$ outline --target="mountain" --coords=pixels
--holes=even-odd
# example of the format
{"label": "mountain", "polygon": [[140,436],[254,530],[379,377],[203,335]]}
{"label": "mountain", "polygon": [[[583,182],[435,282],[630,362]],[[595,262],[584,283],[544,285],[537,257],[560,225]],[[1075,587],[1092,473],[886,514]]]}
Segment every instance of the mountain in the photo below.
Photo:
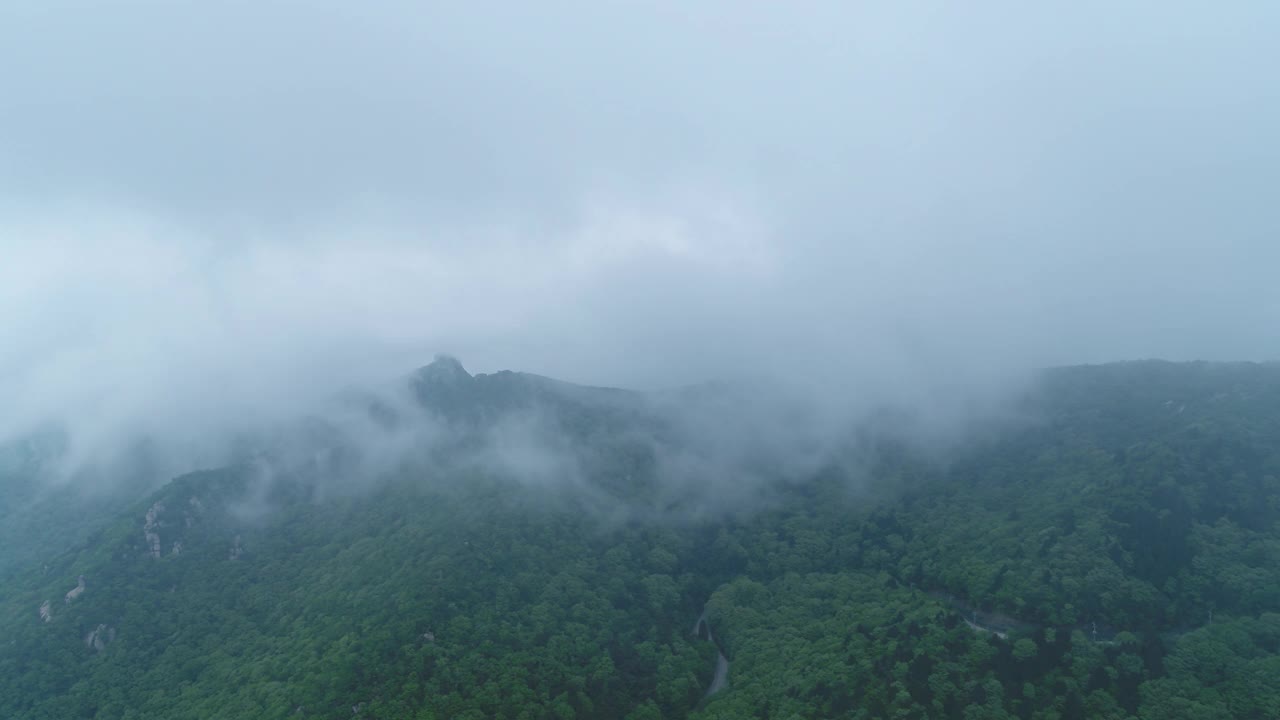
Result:
{"label": "mountain", "polygon": [[1280,375],[1273,364],[1128,363],[1047,370],[1002,423],[939,452],[872,420],[814,445],[826,453],[804,463],[775,458],[812,444],[775,441],[796,416],[768,417],[779,406],[713,386],[668,396],[574,385],[523,373],[472,374],[445,356],[406,378],[406,402],[370,398],[350,405],[365,424],[318,418],[290,449],[255,453],[234,466],[184,475],[102,519],[67,545],[16,542],[14,569],[0,593],[0,717],[13,718],[881,718],[1280,718]]}
{"label": "mountain", "polygon": [[69,477],[63,462],[67,454],[66,439],[59,432],[38,432],[0,447],[0,598],[4,597],[4,588],[13,575],[24,568],[38,567],[44,560],[69,550],[82,543],[93,533],[105,527],[132,501],[155,486],[156,466],[143,446],[131,448],[104,468],[72,470]]}
{"label": "mountain", "polygon": [[643,423],[647,402],[642,394],[621,389],[581,386],[533,374],[508,371],[471,376],[457,359],[450,356],[439,356],[430,364],[416,371],[409,381],[413,394],[421,406],[455,424],[464,423],[473,430],[520,413],[555,425],[557,430],[580,437],[603,431],[616,431]]}

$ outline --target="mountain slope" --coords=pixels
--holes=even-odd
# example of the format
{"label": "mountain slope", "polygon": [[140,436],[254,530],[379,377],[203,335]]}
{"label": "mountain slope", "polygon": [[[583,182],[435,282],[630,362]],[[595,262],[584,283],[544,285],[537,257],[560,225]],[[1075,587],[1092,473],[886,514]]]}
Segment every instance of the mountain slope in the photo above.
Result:
{"label": "mountain slope", "polygon": [[[804,477],[778,476],[769,495],[749,513],[688,513],[691,495],[676,487],[663,456],[699,446],[659,404],[637,393],[580,387],[518,373],[471,376],[455,361],[442,358],[409,379],[419,411],[396,410],[391,426],[432,417],[432,444],[345,493],[332,483],[348,465],[273,467],[259,462],[179,478],[133,507],[79,548],[15,575],[0,603],[0,717],[30,718],[839,717],[1070,718],[1275,717],[1280,699],[1267,683],[1280,652],[1280,379],[1277,366],[1137,363],[1049,371],[1019,409],[1028,422],[982,436],[941,462],[900,437],[866,432]],[[729,663],[728,687],[707,698],[720,652]],[[689,630],[704,616],[716,640]]]}

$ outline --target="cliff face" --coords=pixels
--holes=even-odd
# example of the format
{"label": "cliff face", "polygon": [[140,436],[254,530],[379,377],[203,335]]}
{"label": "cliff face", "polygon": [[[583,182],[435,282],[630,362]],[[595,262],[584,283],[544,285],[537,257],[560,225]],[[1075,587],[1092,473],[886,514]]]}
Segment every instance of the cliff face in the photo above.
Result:
{"label": "cliff face", "polygon": [[[143,520],[143,530],[146,552],[152,559],[159,559],[165,555],[164,550],[166,543],[169,548],[168,556],[173,557],[181,555],[186,547],[184,533],[196,526],[206,514],[206,505],[200,497],[193,495],[184,504],[180,499],[168,498],[177,508],[168,512],[165,500],[158,500],[152,504],[145,514]],[[181,523],[177,522],[175,516],[178,510],[182,511]],[[164,537],[160,534],[163,528]]]}
{"label": "cliff face", "polygon": [[157,559],[161,557],[161,539],[159,534],[160,522],[159,518],[164,509],[164,503],[158,500],[147,512],[144,519],[144,536],[148,547],[148,551],[152,557]]}
{"label": "cliff face", "polygon": [[68,604],[75,600],[84,593],[86,588],[85,582],[85,578],[82,574],[78,579],[78,583],[76,587],[65,594],[65,603]]}
{"label": "cliff face", "polygon": [[87,634],[84,639],[85,646],[96,652],[101,652],[110,642],[114,641],[116,634],[116,630],[104,624],[99,624],[96,628]]}
{"label": "cliff face", "polygon": [[52,620],[51,605],[49,600],[45,600],[39,608],[39,613],[41,620],[47,623]]}

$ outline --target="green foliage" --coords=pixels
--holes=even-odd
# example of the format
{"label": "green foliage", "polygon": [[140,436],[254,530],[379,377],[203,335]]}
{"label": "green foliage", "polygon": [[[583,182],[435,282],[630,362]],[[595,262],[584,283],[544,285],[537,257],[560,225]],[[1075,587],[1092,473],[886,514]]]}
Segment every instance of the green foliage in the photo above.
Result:
{"label": "green foliage", "polygon": [[[19,525],[38,541],[14,550],[0,601],[0,718],[145,718],[1014,718],[1031,719],[1280,718],[1280,480],[1280,367],[1139,363],[1053,371],[1022,410],[1031,421],[969,444],[945,466],[899,442],[875,440],[856,476],[870,478],[853,493],[842,467],[784,487],[770,505],[751,514],[672,521],[602,507],[601,497],[641,505],[663,495],[651,458],[633,438],[631,409],[596,416],[588,406],[564,401],[571,432],[595,448],[590,486],[522,485],[472,470],[410,470],[360,494],[321,497],[304,478],[262,484],[242,468],[184,476],[113,519],[65,533],[41,528],[62,509],[36,503],[14,482],[0,489],[29,510]],[[482,408],[502,407],[506,384],[537,396],[562,392],[552,381],[493,375]],[[727,689],[706,698],[720,652],[730,663]],[[156,503],[162,557],[151,557],[146,516]],[[478,424],[489,410],[475,413],[460,395],[456,412]],[[68,604],[62,598],[82,574],[87,590]],[[715,642],[690,631],[703,612]],[[48,599],[54,618],[43,623],[36,610]],[[7,528],[6,543],[27,536]]]}

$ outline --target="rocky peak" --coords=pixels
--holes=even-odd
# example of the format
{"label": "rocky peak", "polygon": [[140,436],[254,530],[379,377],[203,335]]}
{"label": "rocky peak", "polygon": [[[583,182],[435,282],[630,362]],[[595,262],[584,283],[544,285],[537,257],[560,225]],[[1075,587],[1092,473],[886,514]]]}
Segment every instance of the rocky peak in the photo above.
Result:
{"label": "rocky peak", "polygon": [[418,371],[418,379],[426,385],[449,386],[455,387],[468,384],[473,378],[455,357],[445,354],[435,356],[433,362]]}
{"label": "rocky peak", "polygon": [[476,379],[468,373],[457,359],[447,355],[439,355],[432,363],[418,370],[414,375],[411,382],[415,394],[423,406],[448,416],[454,416],[467,413],[474,409],[476,398]]}

